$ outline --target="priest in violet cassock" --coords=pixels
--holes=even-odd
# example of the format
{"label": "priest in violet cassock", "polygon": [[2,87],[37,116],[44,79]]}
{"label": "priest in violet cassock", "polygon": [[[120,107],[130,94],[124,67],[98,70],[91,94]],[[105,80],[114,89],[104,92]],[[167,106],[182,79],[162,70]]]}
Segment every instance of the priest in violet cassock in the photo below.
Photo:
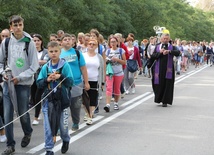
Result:
{"label": "priest in violet cassock", "polygon": [[170,41],[170,37],[169,33],[162,33],[160,43],[156,45],[155,50],[151,57],[152,61],[154,62],[152,68],[151,66],[152,74],[152,86],[154,93],[154,102],[157,103],[162,103],[162,107],[167,107],[167,103],[168,104],[172,105],[173,99],[174,87],[175,75],[173,59],[174,56],[178,56],[180,55],[180,51],[176,49],[177,48],[173,46],[168,42]]}

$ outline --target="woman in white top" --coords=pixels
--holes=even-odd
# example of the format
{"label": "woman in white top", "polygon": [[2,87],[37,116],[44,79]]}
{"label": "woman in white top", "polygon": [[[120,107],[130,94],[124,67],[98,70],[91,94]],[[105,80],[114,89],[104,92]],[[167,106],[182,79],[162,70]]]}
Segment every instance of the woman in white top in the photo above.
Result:
{"label": "woman in white top", "polygon": [[[39,34],[34,34],[33,37],[34,42],[37,49],[37,53],[40,66],[40,68],[48,61],[49,58],[47,53],[48,53],[47,49],[44,48],[43,43],[43,39],[41,35]],[[38,89],[36,84],[36,80],[39,73],[40,69],[39,69],[35,75],[34,76],[35,80],[31,87],[31,101],[33,105],[35,105],[41,100],[41,96],[43,92],[43,90],[42,89]],[[32,125],[38,125],[39,123],[39,117],[41,109],[41,103],[35,107],[35,117],[33,123],[32,121]]]}
{"label": "woman in white top", "polygon": [[[100,41],[100,34],[98,30],[96,29],[91,29],[89,33],[90,34],[90,38],[93,39],[97,40],[98,41],[98,45],[96,49],[95,48],[95,52],[100,54],[103,58],[103,61],[104,63],[105,61],[106,56],[105,53],[105,49],[104,47]],[[95,111],[95,113],[98,113],[99,111],[99,107],[98,105]],[[100,95],[102,96],[102,92],[100,89],[99,94]],[[104,64],[104,69],[105,71],[106,67],[105,63]],[[102,87],[104,87],[104,83],[103,82]],[[104,73],[105,75],[105,72]]]}
{"label": "woman in white top", "polygon": [[97,49],[98,44],[97,40],[93,39],[90,39],[88,44],[87,51],[88,52],[84,53],[83,54],[86,64],[86,66],[88,74],[88,80],[90,85],[90,89],[87,92],[89,96],[90,100],[90,115],[88,119],[86,124],[89,125],[93,124],[92,123],[92,116],[97,105],[98,93],[99,88],[104,81],[104,74],[103,70],[104,66],[103,59],[101,55],[95,52],[96,47]]}

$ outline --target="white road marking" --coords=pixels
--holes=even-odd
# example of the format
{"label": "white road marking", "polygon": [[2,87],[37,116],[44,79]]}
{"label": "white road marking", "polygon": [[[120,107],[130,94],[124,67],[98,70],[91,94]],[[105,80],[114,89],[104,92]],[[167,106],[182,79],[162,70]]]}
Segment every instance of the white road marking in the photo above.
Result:
{"label": "white road marking", "polygon": [[191,76],[195,74],[208,67],[209,66],[203,66],[203,68],[198,69],[200,70],[195,70],[195,72],[192,72],[192,73],[188,75],[183,78],[176,81],[175,80],[175,84],[176,84]]}

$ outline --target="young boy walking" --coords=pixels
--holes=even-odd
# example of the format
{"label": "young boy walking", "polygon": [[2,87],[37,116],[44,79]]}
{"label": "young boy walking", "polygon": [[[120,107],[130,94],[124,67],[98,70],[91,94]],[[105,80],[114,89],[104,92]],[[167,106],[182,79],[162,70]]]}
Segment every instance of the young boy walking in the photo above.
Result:
{"label": "young boy walking", "polygon": [[66,153],[69,147],[70,137],[68,133],[68,108],[70,104],[70,89],[73,83],[73,77],[72,72],[68,63],[63,58],[59,59],[60,53],[60,48],[57,42],[48,42],[48,54],[50,58],[49,62],[43,66],[41,70],[37,80],[37,84],[38,88],[44,88],[43,98],[50,93],[47,98],[44,99],[42,107],[42,111],[44,115],[44,125],[45,139],[45,143],[46,155],[54,155],[53,149],[55,141],[55,136],[57,135],[57,131],[60,127],[60,134],[62,141],[63,139],[63,144],[61,149],[61,153]]}
{"label": "young boy walking", "polygon": [[81,108],[82,104],[82,98],[83,86],[85,90],[89,90],[90,88],[90,86],[88,82],[88,75],[86,66],[84,58],[81,52],[78,52],[79,53],[79,57],[76,50],[73,47],[74,42],[72,40],[72,36],[69,34],[65,33],[62,37],[61,39],[62,39],[61,45],[62,45],[61,53],[60,57],[66,59],[67,63],[68,62],[71,69],[73,73],[74,79],[74,86],[72,87],[71,94],[71,98],[70,107],[72,122],[73,120],[72,130],[75,131],[79,129],[80,115]]}
{"label": "young boy walking", "polygon": [[[34,75],[39,68],[39,64],[37,56],[37,51],[34,43],[31,37],[28,33],[24,31],[24,20],[21,16],[17,15],[12,15],[9,20],[10,28],[12,32],[9,38],[3,40],[0,47],[0,72],[4,78],[3,87],[3,97],[4,117],[5,125],[13,121],[14,113],[14,109],[19,116],[23,115],[20,119],[21,127],[23,131],[24,135],[21,141],[21,147],[27,147],[30,142],[33,130],[31,126],[30,116],[28,112],[29,107],[28,105],[29,103],[30,85],[32,85],[34,79]],[[12,122],[11,124],[6,126],[5,128],[7,140],[7,147],[1,155],[9,155],[15,152],[15,148],[16,142],[14,136],[14,127]],[[12,77],[8,77],[6,70],[11,70]],[[10,81],[9,78],[13,78]],[[14,84],[14,89],[16,90],[12,89]]]}

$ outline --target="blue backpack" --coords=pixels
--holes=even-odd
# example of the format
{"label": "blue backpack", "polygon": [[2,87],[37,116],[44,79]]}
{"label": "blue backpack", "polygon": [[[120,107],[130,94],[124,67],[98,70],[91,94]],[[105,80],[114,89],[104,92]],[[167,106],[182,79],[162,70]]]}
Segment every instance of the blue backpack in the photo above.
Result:
{"label": "blue backpack", "polygon": [[101,56],[103,52],[103,46],[99,44],[98,45],[98,52]]}

